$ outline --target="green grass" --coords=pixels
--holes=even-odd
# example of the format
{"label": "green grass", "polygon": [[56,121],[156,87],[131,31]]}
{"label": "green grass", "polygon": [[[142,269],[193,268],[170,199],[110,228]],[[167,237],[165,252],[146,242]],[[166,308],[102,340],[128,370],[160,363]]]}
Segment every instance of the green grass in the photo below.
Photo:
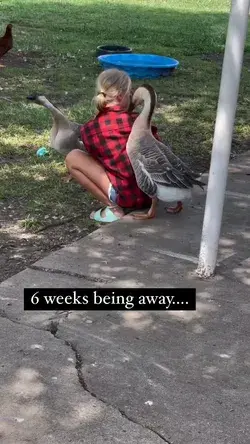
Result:
{"label": "green grass", "polygon": [[[154,0],[70,0],[61,1],[51,0],[3,0],[0,5],[1,33],[8,21],[14,24],[14,53],[24,52],[30,64],[25,67],[9,67],[0,70],[0,155],[2,159],[0,179],[0,198],[7,202],[13,200],[22,206],[25,217],[21,224],[30,230],[42,224],[48,214],[52,217],[58,218],[82,211],[86,216],[86,223],[92,200],[88,193],[83,193],[76,183],[64,184],[61,177],[66,173],[63,161],[59,155],[52,153],[49,158],[37,159],[34,149],[47,144],[51,122],[50,115],[43,109],[26,102],[25,97],[35,91],[41,91],[64,110],[71,118],[82,123],[92,116],[91,102],[95,79],[101,70],[94,55],[98,44],[115,43],[129,45],[137,52],[147,52],[173,56],[180,61],[180,68],[175,76],[151,82],[158,94],[159,106],[154,121],[159,127],[160,134],[172,145],[174,151],[194,166],[199,166],[203,169],[209,165],[221,70],[221,65],[215,61],[203,60],[202,55],[206,53],[222,53],[224,48],[230,2],[225,0]],[[235,145],[238,151],[246,149],[250,133],[249,82],[250,58],[246,55],[242,78],[235,130]],[[246,53],[250,48],[249,36],[246,45]],[[12,157],[11,163],[3,163]],[[12,101],[2,100],[2,96]]]}

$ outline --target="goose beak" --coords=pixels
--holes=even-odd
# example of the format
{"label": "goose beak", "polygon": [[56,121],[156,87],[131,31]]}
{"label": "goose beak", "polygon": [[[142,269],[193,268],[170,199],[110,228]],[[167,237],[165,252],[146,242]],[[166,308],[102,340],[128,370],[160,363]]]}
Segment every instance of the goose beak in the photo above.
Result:
{"label": "goose beak", "polygon": [[34,101],[37,99],[37,95],[35,93],[34,95],[30,95],[26,97],[28,101],[29,100]]}
{"label": "goose beak", "polygon": [[36,94],[31,94],[25,98],[28,99],[26,100],[32,101],[39,104],[39,97],[43,97],[43,94],[39,93],[34,93]]}
{"label": "goose beak", "polygon": [[133,96],[132,95],[131,102],[131,107],[132,105],[134,109],[135,108],[140,105],[141,105],[142,101],[139,97]]}
{"label": "goose beak", "polygon": [[129,107],[128,111],[131,112],[134,110],[137,105],[133,102],[133,97],[135,90],[136,89],[132,88],[130,94],[130,100]]}
{"label": "goose beak", "polygon": [[132,99],[131,99],[134,105],[134,107],[136,107],[142,104],[143,102],[143,97],[141,95],[141,88],[139,87],[133,90],[133,92]]}

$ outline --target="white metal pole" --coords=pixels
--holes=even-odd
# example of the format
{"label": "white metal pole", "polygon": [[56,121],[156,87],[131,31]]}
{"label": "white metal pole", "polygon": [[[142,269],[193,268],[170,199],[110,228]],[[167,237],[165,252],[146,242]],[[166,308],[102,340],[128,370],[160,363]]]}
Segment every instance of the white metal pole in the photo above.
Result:
{"label": "white metal pole", "polygon": [[220,89],[215,127],[212,153],[207,192],[205,211],[203,223],[198,267],[196,271],[199,276],[204,277],[209,277],[213,275],[216,267],[217,258],[224,202],[228,172],[228,167],[230,156],[233,132],[243,59],[245,42],[247,33],[248,23],[248,16],[250,4],[250,0],[232,0],[231,12],[228,27],[222,72]]}

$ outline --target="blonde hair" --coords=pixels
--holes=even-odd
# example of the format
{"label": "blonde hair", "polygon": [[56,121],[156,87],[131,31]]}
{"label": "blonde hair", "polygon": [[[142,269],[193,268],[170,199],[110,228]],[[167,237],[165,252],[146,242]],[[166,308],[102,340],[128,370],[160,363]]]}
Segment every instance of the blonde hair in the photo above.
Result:
{"label": "blonde hair", "polygon": [[123,71],[116,69],[109,69],[102,72],[98,77],[96,83],[96,91],[93,100],[98,111],[103,111],[106,106],[115,101],[118,101],[120,106],[127,111],[130,105],[131,93],[131,89],[132,83],[130,77]]}

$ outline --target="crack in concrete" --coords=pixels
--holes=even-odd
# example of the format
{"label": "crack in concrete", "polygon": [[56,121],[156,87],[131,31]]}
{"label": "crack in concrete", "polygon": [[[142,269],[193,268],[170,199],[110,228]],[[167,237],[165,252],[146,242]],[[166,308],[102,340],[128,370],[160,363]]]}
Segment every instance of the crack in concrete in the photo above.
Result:
{"label": "crack in concrete", "polygon": [[131,422],[135,424],[139,425],[145,429],[149,430],[150,431],[156,435],[160,438],[166,443],[169,444],[173,444],[165,438],[164,435],[157,431],[153,428],[148,426],[146,426],[143,424],[134,420],[134,419],[130,417],[122,410],[118,408],[117,409],[121,414],[122,416]]}
{"label": "crack in concrete", "polygon": [[65,341],[65,344],[71,348],[75,355],[75,359],[76,359],[75,363],[75,367],[76,369],[79,382],[83,389],[88,392],[91,396],[97,399],[97,397],[94,393],[90,391],[84,379],[82,372],[82,367],[83,363],[81,355],[78,352],[76,347],[71,342],[67,341]]}
{"label": "crack in concrete", "polygon": [[98,396],[93,392],[89,388],[84,378],[82,371],[83,360],[75,345],[68,340],[64,340],[57,336],[59,324],[59,320],[51,320],[46,328],[38,327],[9,318],[4,310],[0,309],[0,317],[6,318],[9,321],[19,325],[24,326],[35,329],[41,331],[45,331],[50,332],[53,337],[57,340],[64,342],[66,346],[71,348],[75,356],[75,367],[77,374],[78,380],[82,388],[93,397],[98,401],[109,407],[116,410],[120,413],[122,417],[138,426],[150,431],[156,435],[166,443],[171,444],[161,433],[157,431],[153,428],[145,425],[135,420],[129,416],[122,410],[118,407],[108,403],[107,401]]}
{"label": "crack in concrete", "polygon": [[[51,333],[54,335],[52,332],[53,331],[57,332],[59,323],[59,321],[55,320],[49,320],[49,325],[42,327],[38,327],[32,324],[27,323],[19,321],[8,316],[7,317],[7,313],[2,309],[0,309],[0,317],[4,318],[13,323],[16,324],[34,329],[45,332],[46,331]],[[62,341],[61,339],[55,336],[55,338]]]}
{"label": "crack in concrete", "polygon": [[58,274],[66,276],[75,277],[80,279],[84,279],[87,281],[91,282],[107,284],[113,281],[114,281],[115,278],[110,276],[109,278],[95,278],[95,277],[68,271],[59,270],[51,268],[46,268],[41,266],[31,265],[28,269],[45,272],[53,274]]}
{"label": "crack in concrete", "polygon": [[48,326],[48,332],[49,330],[51,334],[57,339],[60,339],[56,337],[56,336],[58,329],[59,321],[52,320]]}
{"label": "crack in concrete", "polygon": [[154,429],[139,422],[138,422],[129,416],[122,410],[118,407],[108,403],[107,401],[102,398],[97,396],[94,392],[90,390],[84,378],[82,371],[83,360],[75,345],[69,341],[65,341],[65,344],[71,348],[75,355],[75,357],[76,361],[75,366],[77,373],[79,382],[83,389],[87,392],[93,397],[107,406],[117,410],[121,415],[123,417],[129,421],[152,432],[153,433],[163,440],[166,444],[171,444],[162,434]]}

